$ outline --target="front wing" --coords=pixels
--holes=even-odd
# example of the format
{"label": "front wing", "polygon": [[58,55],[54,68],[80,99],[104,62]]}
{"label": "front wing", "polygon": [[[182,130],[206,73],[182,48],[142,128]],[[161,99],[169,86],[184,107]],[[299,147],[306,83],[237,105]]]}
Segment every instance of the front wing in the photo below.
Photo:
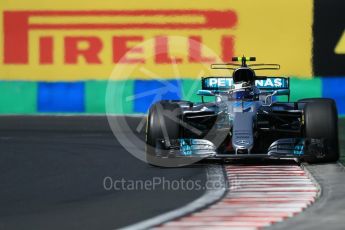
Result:
{"label": "front wing", "polygon": [[307,158],[320,159],[324,158],[327,150],[325,141],[321,139],[301,138],[289,138],[285,139],[279,139],[271,144],[266,153],[253,153],[239,154],[219,153],[216,146],[211,141],[202,139],[178,139],[166,141],[164,140],[157,140],[156,155],[157,157],[166,158],[199,158],[214,159],[219,158],[232,159],[255,158],[282,159],[303,159]]}

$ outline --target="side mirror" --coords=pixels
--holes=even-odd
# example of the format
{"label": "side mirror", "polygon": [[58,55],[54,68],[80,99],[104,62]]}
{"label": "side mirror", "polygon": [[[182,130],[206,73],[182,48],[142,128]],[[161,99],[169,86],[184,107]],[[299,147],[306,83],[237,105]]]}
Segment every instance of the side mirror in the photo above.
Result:
{"label": "side mirror", "polygon": [[265,100],[264,105],[266,106],[270,106],[272,105],[272,101],[273,97],[274,96],[278,94],[278,91],[274,90],[276,91],[274,91],[270,94],[268,94],[265,98]]}
{"label": "side mirror", "polygon": [[212,91],[208,90],[198,90],[197,93],[197,95],[202,96],[215,96],[215,95]]}
{"label": "side mirror", "polygon": [[275,95],[279,96],[284,95],[289,95],[290,94],[290,90],[288,89],[281,89],[274,91],[277,93]]}

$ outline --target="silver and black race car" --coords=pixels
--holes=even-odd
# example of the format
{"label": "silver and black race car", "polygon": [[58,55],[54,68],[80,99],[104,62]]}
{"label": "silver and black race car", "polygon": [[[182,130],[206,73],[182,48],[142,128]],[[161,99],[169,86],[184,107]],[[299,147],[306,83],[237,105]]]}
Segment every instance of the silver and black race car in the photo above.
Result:
{"label": "silver and black race car", "polygon": [[[296,102],[290,102],[290,82],[288,77],[277,77],[257,76],[255,70],[280,69],[279,64],[247,64],[248,61],[255,61],[255,57],[234,57],[233,62],[238,61],[242,63],[212,64],[211,69],[228,69],[233,70],[232,77],[208,77],[200,79],[202,88],[196,93],[201,96],[202,102],[196,103],[185,101],[166,100],[155,103],[150,109],[148,115],[146,134],[146,156],[149,164],[164,166],[176,166],[189,164],[202,159],[230,159],[253,158],[288,159],[294,158],[309,162],[330,162],[337,161],[339,157],[337,115],[337,110],[334,100],[323,98],[313,98],[303,99]],[[211,101],[205,102],[206,97],[213,97]],[[287,102],[281,102],[285,96]]]}

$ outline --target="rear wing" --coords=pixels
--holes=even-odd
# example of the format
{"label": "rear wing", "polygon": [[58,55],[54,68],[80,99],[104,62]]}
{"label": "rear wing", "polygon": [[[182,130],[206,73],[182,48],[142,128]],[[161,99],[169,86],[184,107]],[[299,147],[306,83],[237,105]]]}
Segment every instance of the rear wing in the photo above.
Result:
{"label": "rear wing", "polygon": [[[285,89],[289,89],[290,85],[290,81],[289,78],[285,77],[258,77],[255,81],[255,85],[261,90],[272,90]],[[229,90],[233,84],[233,80],[232,77],[205,77],[207,78],[202,78],[202,90],[220,91]]]}
{"label": "rear wing", "polygon": [[[255,79],[255,84],[261,91],[271,93],[269,92],[278,91],[278,95],[285,95],[289,97],[290,97],[290,79],[287,77],[257,77],[256,81]],[[229,90],[233,84],[233,80],[232,77],[205,77],[207,78],[202,78],[202,90],[208,90],[216,92]]]}

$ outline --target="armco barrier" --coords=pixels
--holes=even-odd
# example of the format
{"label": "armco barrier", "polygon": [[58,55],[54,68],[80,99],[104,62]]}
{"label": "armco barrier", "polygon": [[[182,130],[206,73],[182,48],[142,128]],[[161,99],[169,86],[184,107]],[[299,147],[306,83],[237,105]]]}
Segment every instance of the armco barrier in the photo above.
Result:
{"label": "armco barrier", "polygon": [[314,8],[313,39],[313,66],[314,74],[320,76],[345,76],[345,70],[344,66],[345,60],[345,30],[344,24],[338,22],[344,21],[345,17],[344,13],[345,7],[345,2],[341,0],[323,1],[325,0],[314,0]]}
{"label": "armco barrier", "polygon": [[[155,92],[155,94],[160,94],[160,99],[183,99],[198,102],[201,98],[195,94],[200,87],[200,80],[184,78],[179,80],[166,80],[172,88],[161,91],[162,80],[138,80],[116,81],[91,81],[69,82],[33,82],[11,81],[0,81],[0,114],[22,114],[45,113],[73,113],[104,114],[106,111],[106,91],[108,84],[112,84],[112,87],[118,87],[123,89],[115,98],[122,98],[122,107],[113,113],[131,114],[129,113],[146,113],[148,108],[156,100],[152,94],[142,97],[133,97],[133,100],[125,100],[126,98],[148,92]],[[303,79],[295,78],[291,78],[291,100],[295,101],[302,98],[319,97],[325,97],[336,99],[339,114],[345,115],[345,92],[341,86],[345,85],[345,78],[326,77],[322,78]]]}

